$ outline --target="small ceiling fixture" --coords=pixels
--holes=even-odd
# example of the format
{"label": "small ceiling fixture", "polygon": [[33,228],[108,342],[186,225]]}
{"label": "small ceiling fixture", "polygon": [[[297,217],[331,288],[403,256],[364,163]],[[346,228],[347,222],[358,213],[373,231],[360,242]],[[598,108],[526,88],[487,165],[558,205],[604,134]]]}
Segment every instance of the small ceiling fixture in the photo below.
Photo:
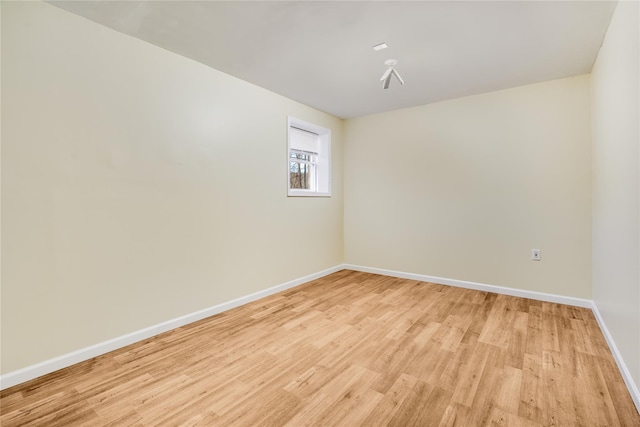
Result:
{"label": "small ceiling fixture", "polygon": [[385,42],[378,44],[374,46],[373,45],[373,49],[376,51],[379,51],[387,48],[388,46]]}
{"label": "small ceiling fixture", "polygon": [[393,75],[397,78],[401,85],[405,85],[403,80],[393,66],[397,65],[397,60],[393,59],[390,59],[384,62],[386,66],[387,64],[388,68],[384,73],[379,81],[383,81],[383,89],[388,89],[390,84],[391,76]]}

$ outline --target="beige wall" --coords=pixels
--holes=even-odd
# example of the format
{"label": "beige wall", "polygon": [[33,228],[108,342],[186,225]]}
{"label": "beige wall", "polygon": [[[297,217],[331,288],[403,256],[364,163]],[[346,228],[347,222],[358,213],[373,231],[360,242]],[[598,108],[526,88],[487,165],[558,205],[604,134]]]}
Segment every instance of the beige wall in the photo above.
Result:
{"label": "beige wall", "polygon": [[[2,373],[6,373],[93,344],[340,264],[343,260],[342,121],[149,44],[118,33],[42,2],[2,3]],[[332,129],[333,189],[332,198],[286,198],[286,136],[287,114]]]}
{"label": "beige wall", "polygon": [[[583,298],[591,298],[591,166],[589,76],[585,75],[349,120],[345,126],[345,257],[347,263]],[[542,249],[542,262],[530,261],[531,248]]]}
{"label": "beige wall", "polygon": [[619,2],[592,72],[593,176],[593,261],[594,301],[624,360],[636,385],[640,387],[640,168],[639,50],[639,2]]}

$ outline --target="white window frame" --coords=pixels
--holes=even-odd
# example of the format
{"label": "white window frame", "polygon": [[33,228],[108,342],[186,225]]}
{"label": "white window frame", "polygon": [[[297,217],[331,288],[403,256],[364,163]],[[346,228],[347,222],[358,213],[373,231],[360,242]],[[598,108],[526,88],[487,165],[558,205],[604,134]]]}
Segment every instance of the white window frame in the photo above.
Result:
{"label": "white window frame", "polygon": [[[297,119],[289,116],[287,120],[287,195],[291,197],[331,197],[331,130],[326,128]],[[291,153],[293,151],[305,152],[311,154],[315,161],[315,176],[312,177],[312,189],[291,189],[290,173]],[[317,148],[311,151],[298,149],[292,146],[292,132],[305,132],[317,136]]]}

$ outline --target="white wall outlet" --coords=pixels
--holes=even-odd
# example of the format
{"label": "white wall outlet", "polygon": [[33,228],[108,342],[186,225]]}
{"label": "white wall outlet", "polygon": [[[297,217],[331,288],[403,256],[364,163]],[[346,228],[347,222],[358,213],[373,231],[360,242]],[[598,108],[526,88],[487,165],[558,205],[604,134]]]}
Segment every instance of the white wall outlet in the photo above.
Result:
{"label": "white wall outlet", "polygon": [[541,259],[541,250],[539,249],[531,249],[531,259],[535,261],[540,261]]}

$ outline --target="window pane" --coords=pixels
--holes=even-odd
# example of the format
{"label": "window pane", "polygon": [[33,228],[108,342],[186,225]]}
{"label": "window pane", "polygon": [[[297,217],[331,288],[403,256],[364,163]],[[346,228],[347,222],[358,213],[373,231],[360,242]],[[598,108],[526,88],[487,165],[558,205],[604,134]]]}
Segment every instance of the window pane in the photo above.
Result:
{"label": "window pane", "polygon": [[300,162],[290,161],[290,188],[295,189],[306,189],[308,190],[312,188],[312,174],[315,170],[315,165]]}

